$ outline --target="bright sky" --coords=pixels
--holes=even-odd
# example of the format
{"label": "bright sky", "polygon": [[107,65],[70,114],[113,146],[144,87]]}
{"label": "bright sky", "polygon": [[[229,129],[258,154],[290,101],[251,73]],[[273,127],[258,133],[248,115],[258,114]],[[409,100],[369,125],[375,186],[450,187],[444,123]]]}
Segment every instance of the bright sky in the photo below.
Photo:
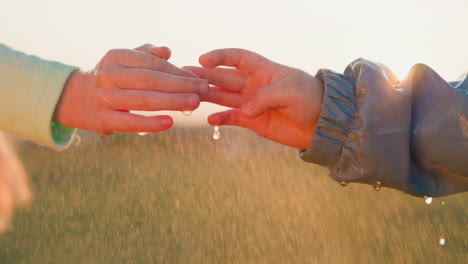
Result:
{"label": "bright sky", "polygon": [[[132,48],[148,43],[171,47],[173,54],[171,62],[179,66],[196,64],[199,55],[216,48],[237,47],[252,50],[280,63],[302,69],[313,74],[320,68],[327,68],[342,72],[348,63],[359,57],[384,63],[401,76],[415,63],[426,63],[448,80],[454,80],[468,69],[468,0],[390,0],[386,1],[372,0],[287,0],[238,0],[234,1],[212,0],[183,1],[179,0],[134,0],[130,1],[108,0],[43,0],[39,1],[9,0],[3,2],[0,11],[0,22],[1,42],[19,50],[45,58],[59,61],[86,69],[92,68],[110,48]],[[175,112],[176,124],[201,121],[209,112],[218,109],[204,105],[189,118]]]}

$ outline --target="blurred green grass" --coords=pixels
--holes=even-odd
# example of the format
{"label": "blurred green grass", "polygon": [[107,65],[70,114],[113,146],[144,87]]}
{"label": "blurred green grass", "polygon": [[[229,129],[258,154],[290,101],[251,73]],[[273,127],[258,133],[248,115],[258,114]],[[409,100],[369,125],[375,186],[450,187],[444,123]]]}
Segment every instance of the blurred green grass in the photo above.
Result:
{"label": "blurred green grass", "polygon": [[[385,188],[378,193],[369,186],[354,184],[344,187],[329,179],[325,169],[300,161],[296,150],[266,141],[247,131],[234,128],[221,128],[221,140],[216,142],[211,139],[212,128],[177,128],[170,131],[141,137],[128,134],[114,135],[104,140],[85,134],[81,144],[60,153],[30,144],[20,144],[19,150],[31,179],[35,197],[31,210],[17,212],[12,231],[0,237],[0,263],[468,263],[468,193],[434,200],[431,205],[426,205],[423,200]],[[441,234],[447,239],[444,247],[437,244]]]}

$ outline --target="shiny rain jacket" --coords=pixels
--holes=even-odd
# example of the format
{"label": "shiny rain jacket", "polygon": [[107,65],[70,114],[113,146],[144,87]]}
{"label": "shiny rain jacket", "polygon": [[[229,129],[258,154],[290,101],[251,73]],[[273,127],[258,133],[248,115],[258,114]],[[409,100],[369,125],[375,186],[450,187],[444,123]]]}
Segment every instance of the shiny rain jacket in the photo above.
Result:
{"label": "shiny rain jacket", "polygon": [[373,185],[377,189],[384,187],[394,188],[418,196],[427,196],[438,197],[468,190],[468,79],[466,75],[458,81],[449,83],[445,81],[434,71],[426,65],[419,64],[414,66],[405,80],[400,82],[389,69],[380,64],[358,59],[349,65],[343,75],[329,70],[320,70],[316,76],[324,83],[325,93],[322,110],[309,149],[301,151],[301,158],[306,161],[318,164],[330,168],[330,177],[344,185],[353,182]]}

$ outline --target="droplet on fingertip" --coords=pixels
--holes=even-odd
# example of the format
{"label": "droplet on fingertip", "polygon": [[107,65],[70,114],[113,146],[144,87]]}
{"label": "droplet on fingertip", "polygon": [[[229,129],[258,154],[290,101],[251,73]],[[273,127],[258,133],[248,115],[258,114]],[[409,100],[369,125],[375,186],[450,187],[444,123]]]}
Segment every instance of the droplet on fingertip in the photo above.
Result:
{"label": "droplet on fingertip", "polygon": [[143,136],[150,134],[149,132],[141,132],[137,133],[138,135]]}
{"label": "droplet on fingertip", "polygon": [[219,140],[220,136],[219,126],[214,126],[214,130],[213,134],[212,138],[213,136],[213,140],[217,140],[215,141]]}
{"label": "droplet on fingertip", "polygon": [[192,111],[180,111],[186,116],[190,116],[192,113]]}
{"label": "droplet on fingertip", "polygon": [[348,185],[348,182],[344,181],[340,181],[339,184],[344,187]]}
{"label": "droplet on fingertip", "polygon": [[382,182],[378,181],[374,184],[374,190],[379,191],[381,190],[381,183]]}
{"label": "droplet on fingertip", "polygon": [[425,203],[428,204],[428,205],[432,203],[433,198],[428,196],[424,196]]}

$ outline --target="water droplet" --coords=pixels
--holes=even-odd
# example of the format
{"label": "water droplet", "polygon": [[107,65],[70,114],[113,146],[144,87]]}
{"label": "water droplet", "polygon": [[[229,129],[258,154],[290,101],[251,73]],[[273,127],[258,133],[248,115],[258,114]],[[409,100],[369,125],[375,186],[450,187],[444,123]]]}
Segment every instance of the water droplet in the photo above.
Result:
{"label": "water droplet", "polygon": [[340,181],[339,184],[344,187],[348,185],[348,182],[344,181]]}
{"label": "water droplet", "polygon": [[446,242],[444,237],[441,237],[439,240],[439,245],[443,246],[443,244],[444,246]]}
{"label": "water droplet", "polygon": [[137,135],[144,136],[149,134],[149,132],[140,132],[136,134],[139,134]]}
{"label": "water droplet", "polygon": [[180,111],[186,116],[190,116],[192,113],[192,111]]}
{"label": "water droplet", "polygon": [[444,205],[445,205],[445,201],[442,201],[441,204]]}
{"label": "water droplet", "polygon": [[376,191],[380,191],[381,189],[381,183],[382,182],[378,181],[374,184],[374,188]]}
{"label": "water droplet", "polygon": [[213,136],[213,140],[219,140],[220,136],[219,126],[214,126],[214,130],[213,134],[212,138]]}
{"label": "water droplet", "polygon": [[425,202],[425,203],[429,205],[430,204],[432,203],[433,198],[432,197],[424,196]]}

